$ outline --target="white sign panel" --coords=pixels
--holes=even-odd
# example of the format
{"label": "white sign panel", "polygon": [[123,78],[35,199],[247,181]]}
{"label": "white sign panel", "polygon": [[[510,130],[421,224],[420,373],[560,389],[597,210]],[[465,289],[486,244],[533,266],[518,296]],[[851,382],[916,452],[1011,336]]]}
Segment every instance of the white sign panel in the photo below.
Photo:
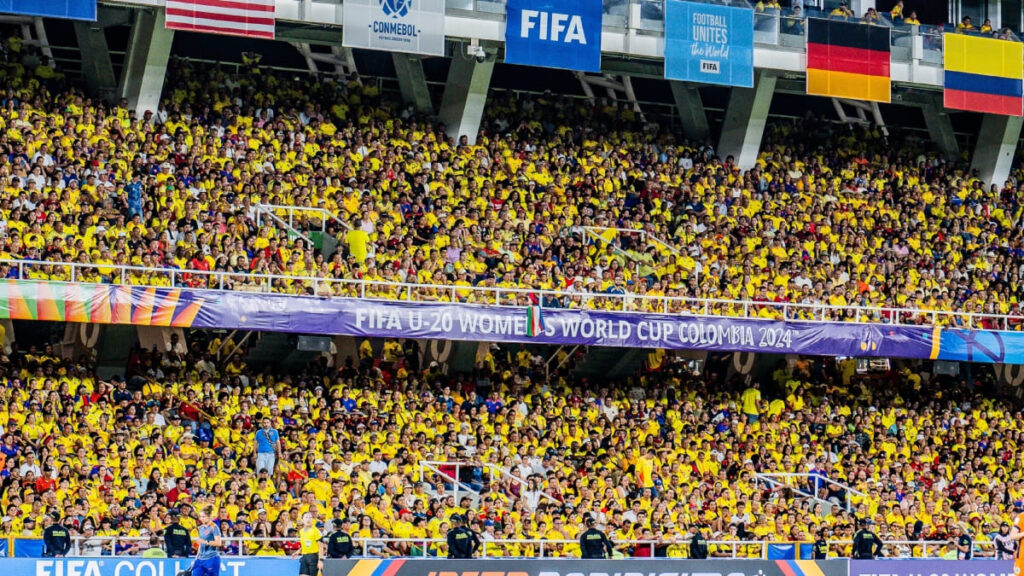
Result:
{"label": "white sign panel", "polygon": [[429,55],[444,56],[444,0],[346,0],[344,4],[343,46]]}

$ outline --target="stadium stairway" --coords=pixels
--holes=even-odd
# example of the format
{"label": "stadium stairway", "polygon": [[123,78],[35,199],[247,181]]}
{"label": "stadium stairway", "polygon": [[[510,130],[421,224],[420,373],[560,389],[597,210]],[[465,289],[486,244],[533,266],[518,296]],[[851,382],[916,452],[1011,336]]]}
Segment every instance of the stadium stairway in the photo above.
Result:
{"label": "stadium stairway", "polygon": [[599,380],[605,380],[619,378],[636,374],[643,366],[646,359],[646,351],[639,349],[613,348],[606,347],[589,347],[583,359],[577,366],[574,372],[577,375]]}

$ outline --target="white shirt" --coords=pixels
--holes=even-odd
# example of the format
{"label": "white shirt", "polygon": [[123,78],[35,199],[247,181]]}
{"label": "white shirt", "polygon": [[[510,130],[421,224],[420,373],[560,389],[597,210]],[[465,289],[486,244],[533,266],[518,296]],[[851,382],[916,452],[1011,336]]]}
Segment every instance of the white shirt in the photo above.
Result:
{"label": "white shirt", "polygon": [[382,460],[379,461],[375,460],[370,462],[369,467],[369,471],[372,473],[376,472],[382,475],[386,474],[388,469],[387,463]]}

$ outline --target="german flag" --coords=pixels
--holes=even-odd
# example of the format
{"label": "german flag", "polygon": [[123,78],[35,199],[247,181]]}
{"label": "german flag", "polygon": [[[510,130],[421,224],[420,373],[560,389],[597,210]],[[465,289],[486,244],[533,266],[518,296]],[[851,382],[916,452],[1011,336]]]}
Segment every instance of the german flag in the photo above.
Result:
{"label": "german flag", "polygon": [[890,28],[836,20],[809,19],[807,35],[807,94],[880,102],[891,102],[890,80]]}

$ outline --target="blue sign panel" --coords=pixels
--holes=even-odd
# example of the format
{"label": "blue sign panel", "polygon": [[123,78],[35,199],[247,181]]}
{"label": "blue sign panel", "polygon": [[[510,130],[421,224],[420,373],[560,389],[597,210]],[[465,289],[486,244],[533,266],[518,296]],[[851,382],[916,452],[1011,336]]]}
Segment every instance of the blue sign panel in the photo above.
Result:
{"label": "blue sign panel", "polygon": [[[1,559],[0,564],[6,574],[45,576],[173,576],[191,565],[193,559],[148,559],[136,557],[98,557],[93,558],[29,559]],[[220,576],[279,576],[283,574],[297,574],[299,569],[298,559],[279,558],[228,557],[221,557]]]}
{"label": "blue sign panel", "polygon": [[506,47],[505,62],[515,64],[586,71],[600,71],[601,56],[602,0],[507,0]]}
{"label": "blue sign panel", "polygon": [[0,0],[0,12],[24,15],[74,19],[96,21],[97,0]]}
{"label": "blue sign panel", "polygon": [[665,74],[668,79],[745,87],[753,87],[753,57],[754,11],[749,9],[674,0],[667,0],[665,21],[666,33]]}

